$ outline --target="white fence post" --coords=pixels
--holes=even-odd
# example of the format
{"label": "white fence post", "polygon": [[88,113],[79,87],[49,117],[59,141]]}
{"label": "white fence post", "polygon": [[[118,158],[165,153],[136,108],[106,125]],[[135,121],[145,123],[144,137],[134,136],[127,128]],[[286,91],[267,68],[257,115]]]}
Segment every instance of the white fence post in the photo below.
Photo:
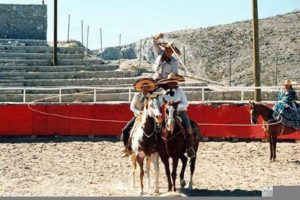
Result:
{"label": "white fence post", "polygon": [[94,93],[93,102],[96,103],[96,88],[94,88]]}
{"label": "white fence post", "polygon": [[26,101],[26,89],[24,87],[23,92],[23,103],[27,102]]}
{"label": "white fence post", "polygon": [[205,99],[204,95],[205,93],[204,92],[204,88],[202,86],[202,101],[203,103]]}
{"label": "white fence post", "polygon": [[128,99],[130,104],[131,100],[131,88],[129,88],[129,98]]}
{"label": "white fence post", "polygon": [[241,101],[244,101],[244,90],[242,88],[241,93]]}
{"label": "white fence post", "polygon": [[61,103],[61,96],[62,90],[63,89],[59,88],[59,103]]}

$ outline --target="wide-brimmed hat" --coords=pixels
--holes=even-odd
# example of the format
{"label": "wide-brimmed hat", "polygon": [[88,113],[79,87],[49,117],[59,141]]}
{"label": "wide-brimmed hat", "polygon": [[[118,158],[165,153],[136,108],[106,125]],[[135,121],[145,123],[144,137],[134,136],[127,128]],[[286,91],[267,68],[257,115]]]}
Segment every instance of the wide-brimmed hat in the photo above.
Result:
{"label": "wide-brimmed hat", "polygon": [[138,80],[133,84],[133,85],[136,91],[142,91],[142,87],[145,86],[149,86],[149,88],[150,86],[149,91],[151,91],[155,90],[157,86],[154,80],[150,78],[142,78]]}
{"label": "wide-brimmed hat", "polygon": [[172,74],[171,72],[168,76],[168,78],[164,79],[161,80],[157,82],[157,83],[161,85],[163,84],[167,84],[173,82],[178,82],[176,83],[181,82],[185,82],[185,80],[183,76],[176,74],[172,72]]}
{"label": "wide-brimmed hat", "polygon": [[175,42],[170,41],[172,42],[162,42],[157,44],[162,48],[160,49],[165,50],[167,48],[171,48],[174,53],[174,50],[176,54],[181,55],[181,53],[179,49],[178,49],[174,43]]}
{"label": "wide-brimmed hat", "polygon": [[295,82],[290,80],[290,79],[286,79],[288,80],[285,80],[284,85],[289,85],[298,84]]}

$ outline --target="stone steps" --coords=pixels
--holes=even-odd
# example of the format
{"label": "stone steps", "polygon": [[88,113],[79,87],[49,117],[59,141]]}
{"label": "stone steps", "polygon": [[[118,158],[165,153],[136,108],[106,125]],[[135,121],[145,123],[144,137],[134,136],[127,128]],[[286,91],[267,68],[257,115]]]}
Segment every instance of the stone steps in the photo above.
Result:
{"label": "stone steps", "polygon": [[116,78],[127,77],[133,77],[138,75],[138,73],[133,71],[103,71],[99,72],[95,71],[90,72],[82,71],[78,71],[72,72],[73,71],[69,72],[4,72],[0,73],[0,79],[3,78],[10,78],[12,79],[18,77],[23,77],[26,79],[42,79],[46,80],[51,79],[80,79],[97,78],[101,78],[112,77]]}
{"label": "stone steps", "polygon": [[40,40],[24,39],[0,39],[0,44],[3,45],[14,46],[12,45],[31,46],[48,46],[48,44],[46,40]]}
{"label": "stone steps", "polygon": [[102,78],[82,79],[46,79],[48,80],[42,79],[38,79],[24,80],[24,86],[29,87],[42,87],[46,86],[53,87],[74,86],[117,86],[120,84],[132,84],[139,78],[137,77],[130,77],[128,78]]}
{"label": "stone steps", "polygon": [[[13,46],[1,45],[0,43],[0,52],[6,52],[25,53],[53,53],[53,48],[48,46],[23,46],[25,47],[17,46]],[[62,47],[58,47],[57,52],[60,54],[82,54],[85,52],[85,48],[83,47]]]}
{"label": "stone steps", "polygon": [[[51,59],[53,58],[53,54],[49,53],[24,53],[6,52],[0,52],[0,58],[9,59]],[[83,59],[84,57],[84,55],[82,54],[58,54],[58,59]]]}
{"label": "stone steps", "polygon": [[[0,68],[2,64],[3,65],[18,65],[33,66],[52,65],[52,59],[29,59],[31,60],[25,59],[0,59]],[[58,61],[58,65],[95,65],[104,64],[104,61],[102,60],[91,60],[73,59],[61,59],[59,60]]]}
{"label": "stone steps", "polygon": [[61,72],[80,71],[100,71],[115,70],[119,68],[117,65],[101,64],[103,65],[92,65],[88,66],[84,65],[71,65],[49,66],[1,66],[0,64],[0,73],[5,72],[19,71],[22,72]]}

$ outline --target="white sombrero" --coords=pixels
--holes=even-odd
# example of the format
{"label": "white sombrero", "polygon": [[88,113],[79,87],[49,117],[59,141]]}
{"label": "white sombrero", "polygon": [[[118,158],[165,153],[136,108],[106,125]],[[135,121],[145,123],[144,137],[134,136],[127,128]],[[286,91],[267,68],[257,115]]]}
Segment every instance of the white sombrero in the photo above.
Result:
{"label": "white sombrero", "polygon": [[176,83],[181,82],[185,82],[185,80],[183,76],[176,74],[172,72],[172,74],[171,72],[168,76],[168,78],[164,79],[161,80],[157,82],[157,83],[161,85],[163,84],[167,84],[173,82],[178,82]]}

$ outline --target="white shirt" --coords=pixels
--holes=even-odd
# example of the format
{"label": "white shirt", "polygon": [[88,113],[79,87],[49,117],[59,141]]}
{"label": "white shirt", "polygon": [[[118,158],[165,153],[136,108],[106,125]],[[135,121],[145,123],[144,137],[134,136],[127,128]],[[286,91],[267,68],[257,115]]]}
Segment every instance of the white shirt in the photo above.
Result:
{"label": "white shirt", "polygon": [[161,50],[156,40],[153,40],[153,45],[155,50],[158,55],[158,56],[155,61],[155,62],[152,67],[152,69],[155,73],[154,77],[152,77],[156,80],[159,79],[163,79],[167,78],[170,73],[172,72],[176,74],[178,74],[178,61],[173,56],[171,57],[169,62],[165,61],[162,61],[161,59],[164,53],[165,52]]}
{"label": "white shirt", "polygon": [[140,93],[135,93],[130,105],[130,109],[134,114],[135,116],[139,116],[143,110],[144,106],[144,102],[145,98],[142,92],[138,92]]}
{"label": "white shirt", "polygon": [[172,90],[174,93],[174,95],[172,97],[170,94],[166,94],[171,90],[164,91],[160,99],[161,106],[164,102],[164,100],[168,102],[172,101],[175,102],[181,102],[178,105],[177,111],[187,111],[188,103],[185,93],[181,88],[172,89]]}

